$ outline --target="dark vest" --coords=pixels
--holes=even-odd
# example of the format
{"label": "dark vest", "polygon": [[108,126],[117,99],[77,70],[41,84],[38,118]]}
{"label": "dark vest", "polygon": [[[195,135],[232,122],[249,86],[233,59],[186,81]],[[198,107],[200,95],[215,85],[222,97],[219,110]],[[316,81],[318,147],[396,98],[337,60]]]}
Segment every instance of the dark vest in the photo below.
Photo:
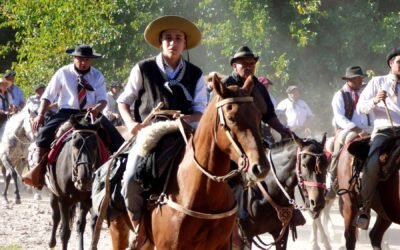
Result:
{"label": "dark vest", "polygon": [[[356,107],[355,107],[351,93],[347,92],[345,92],[342,88],[341,92],[344,103],[345,114],[344,114],[347,119],[352,120],[353,115]],[[367,123],[369,127],[370,125],[370,118],[368,114],[367,115]],[[336,123],[336,128],[338,129],[342,129],[344,128],[340,128]]]}
{"label": "dark vest", "polygon": [[[163,85],[166,81],[156,63],[155,57],[144,60],[138,63],[142,75],[143,83],[143,88],[139,91],[139,95],[134,105],[134,117],[137,122],[142,122],[156,105],[160,102],[164,102],[164,110],[180,110],[182,114],[193,114],[192,105],[192,101],[188,101],[180,87],[176,86],[171,86],[172,93]],[[186,68],[182,80],[179,82],[186,88],[190,95],[194,98],[196,85],[200,77],[202,77],[202,71],[196,66],[186,61]],[[176,74],[179,76],[180,72]]]}
{"label": "dark vest", "polygon": [[[266,103],[267,109],[267,113],[263,114],[262,118],[263,122],[267,123],[270,118],[276,117],[275,109],[272,102],[271,98],[266,88],[259,82],[257,78],[253,76],[254,88],[256,91],[260,92],[264,99]],[[243,86],[244,82],[234,75],[232,75],[222,80],[223,84],[226,86],[237,85],[241,87]]]}

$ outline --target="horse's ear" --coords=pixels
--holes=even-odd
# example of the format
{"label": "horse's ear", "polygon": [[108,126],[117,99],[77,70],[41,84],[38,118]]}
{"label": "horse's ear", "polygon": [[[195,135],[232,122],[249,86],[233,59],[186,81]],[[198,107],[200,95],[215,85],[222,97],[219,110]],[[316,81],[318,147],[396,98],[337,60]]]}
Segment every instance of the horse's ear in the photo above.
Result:
{"label": "horse's ear", "polygon": [[251,76],[248,76],[244,83],[243,87],[241,88],[244,89],[249,93],[251,93],[253,89],[254,83],[253,79],[253,75],[249,75]]}
{"label": "horse's ear", "polygon": [[69,121],[72,126],[73,127],[75,128],[79,123],[79,122],[75,116],[76,115],[71,115],[69,119]]}
{"label": "horse's ear", "polygon": [[216,75],[218,74],[214,74],[213,77],[212,81],[213,85],[213,90],[220,96],[224,98],[227,94],[229,90],[221,81],[221,79]]}
{"label": "horse's ear", "polygon": [[304,146],[303,142],[304,141],[293,132],[291,132],[292,139],[295,140],[296,144],[299,144],[297,145],[301,148]]}
{"label": "horse's ear", "polygon": [[323,135],[321,142],[322,145],[324,146],[326,142],[327,137],[327,133],[326,131]]}

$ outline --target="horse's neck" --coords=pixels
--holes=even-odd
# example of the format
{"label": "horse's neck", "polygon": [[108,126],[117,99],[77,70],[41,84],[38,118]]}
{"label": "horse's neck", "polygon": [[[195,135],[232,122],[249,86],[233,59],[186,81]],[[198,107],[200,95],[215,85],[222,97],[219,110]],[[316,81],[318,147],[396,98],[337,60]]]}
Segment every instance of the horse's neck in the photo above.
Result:
{"label": "horse's neck", "polygon": [[278,180],[288,193],[289,195],[293,195],[294,189],[298,182],[296,173],[297,151],[297,146],[291,145],[288,149],[277,153],[272,152],[271,158],[272,156],[273,169],[270,170],[265,180],[266,186],[267,184],[268,191],[272,198],[278,202],[280,200],[287,200],[278,184],[276,179],[272,171],[275,171]]}
{"label": "horse's neck", "polygon": [[203,135],[201,139],[197,139],[193,142],[194,148],[190,147],[183,160],[178,171],[178,181],[180,197],[183,199],[183,203],[194,207],[198,204],[204,204],[208,203],[216,209],[219,207],[226,207],[232,201],[226,193],[229,191],[229,187],[226,182],[217,182],[211,179],[199,169],[200,167],[211,175],[216,176],[222,176],[227,174],[230,166],[230,158],[225,154],[212,142],[212,138],[208,138]]}

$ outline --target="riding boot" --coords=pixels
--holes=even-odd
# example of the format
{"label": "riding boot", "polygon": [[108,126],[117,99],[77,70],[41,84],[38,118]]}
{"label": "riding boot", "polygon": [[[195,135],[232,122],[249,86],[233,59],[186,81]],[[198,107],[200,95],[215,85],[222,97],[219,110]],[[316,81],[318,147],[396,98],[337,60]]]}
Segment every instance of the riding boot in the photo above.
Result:
{"label": "riding boot", "polygon": [[46,148],[37,147],[35,151],[33,168],[30,169],[27,173],[23,175],[22,180],[25,184],[32,186],[36,188],[41,189],[44,185],[44,177],[46,172],[47,158],[47,157],[49,150]]}

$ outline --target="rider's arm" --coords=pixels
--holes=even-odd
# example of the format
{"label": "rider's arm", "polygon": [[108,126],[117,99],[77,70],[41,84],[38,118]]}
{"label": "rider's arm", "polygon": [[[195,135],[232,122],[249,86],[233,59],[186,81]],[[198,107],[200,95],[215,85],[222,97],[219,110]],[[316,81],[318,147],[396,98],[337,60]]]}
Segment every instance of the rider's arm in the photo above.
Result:
{"label": "rider's arm", "polygon": [[130,105],[129,105],[125,103],[118,103],[118,108],[122,118],[128,130],[132,134],[136,134],[142,127],[141,123],[136,122],[131,115],[130,110]]}
{"label": "rider's arm", "polygon": [[48,110],[51,103],[49,100],[42,98],[41,101],[40,106],[38,110],[38,116],[35,117],[33,121],[32,127],[34,131],[38,131],[39,127],[43,125],[45,118],[45,114]]}

